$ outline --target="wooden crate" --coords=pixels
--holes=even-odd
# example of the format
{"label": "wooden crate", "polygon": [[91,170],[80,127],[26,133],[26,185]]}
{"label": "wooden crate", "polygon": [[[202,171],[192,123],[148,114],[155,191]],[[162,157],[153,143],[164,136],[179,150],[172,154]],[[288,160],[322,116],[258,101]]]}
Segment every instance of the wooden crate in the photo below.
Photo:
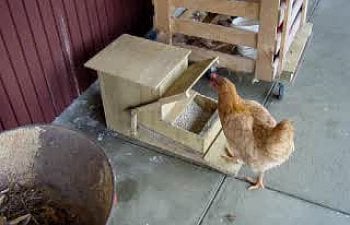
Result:
{"label": "wooden crate", "polygon": [[[279,78],[285,68],[285,61],[290,60],[299,62],[301,54],[294,54],[292,56],[288,53],[295,38],[299,36],[299,51],[302,51],[311,33],[312,28],[311,24],[306,23],[306,17],[308,0],[270,0],[266,1],[262,0],[153,0],[155,12],[154,21],[155,29],[159,31],[162,35],[162,41],[168,43],[191,49],[192,53],[190,57],[191,60],[198,60],[218,56],[221,65],[235,71],[250,73],[254,73],[257,80],[273,81]],[[176,41],[173,36],[177,34],[181,34],[220,42],[235,45],[251,47],[257,49],[257,56],[256,60],[236,55],[229,54],[213,50],[202,48]],[[217,25],[213,23],[217,15],[236,16],[254,20],[259,22],[259,30],[257,33],[232,27]],[[193,16],[194,12],[208,12],[208,16],[194,19]],[[174,17],[174,10],[179,8],[184,8],[187,10],[180,15]],[[295,67],[292,68],[289,63],[287,74],[291,77],[294,73]],[[286,57],[298,57],[295,59],[289,59]]]}

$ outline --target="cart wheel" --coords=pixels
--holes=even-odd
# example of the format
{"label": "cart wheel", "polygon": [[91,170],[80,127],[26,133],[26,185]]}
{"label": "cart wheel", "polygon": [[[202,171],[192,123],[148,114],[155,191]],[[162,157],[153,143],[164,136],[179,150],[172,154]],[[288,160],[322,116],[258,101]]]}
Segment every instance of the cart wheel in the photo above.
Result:
{"label": "cart wheel", "polygon": [[284,96],[284,85],[280,82],[278,82],[275,86],[273,91],[273,95],[278,99],[281,100]]}
{"label": "cart wheel", "polygon": [[145,38],[151,40],[156,41],[157,39],[157,32],[154,30],[150,30],[145,36]]}

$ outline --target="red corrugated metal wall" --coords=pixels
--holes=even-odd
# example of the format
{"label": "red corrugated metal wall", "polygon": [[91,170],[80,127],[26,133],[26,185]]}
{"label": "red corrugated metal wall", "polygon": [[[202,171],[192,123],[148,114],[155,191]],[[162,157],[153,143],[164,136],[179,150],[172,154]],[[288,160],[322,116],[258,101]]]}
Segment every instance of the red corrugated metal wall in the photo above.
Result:
{"label": "red corrugated metal wall", "polygon": [[83,68],[83,63],[122,33],[143,34],[151,27],[151,15],[152,9],[151,0],[0,0],[0,92],[0,131],[25,124],[49,122],[62,111],[95,79],[95,75]]}

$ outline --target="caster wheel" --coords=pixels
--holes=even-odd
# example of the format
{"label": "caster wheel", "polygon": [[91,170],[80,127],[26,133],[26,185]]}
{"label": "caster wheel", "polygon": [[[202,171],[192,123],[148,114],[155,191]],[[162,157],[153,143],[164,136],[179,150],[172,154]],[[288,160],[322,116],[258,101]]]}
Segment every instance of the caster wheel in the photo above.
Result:
{"label": "caster wheel", "polygon": [[145,36],[145,38],[151,40],[156,41],[157,39],[157,32],[154,30],[152,30],[148,32]]}
{"label": "caster wheel", "polygon": [[284,93],[285,89],[283,84],[279,82],[275,85],[275,86],[272,93],[278,100],[282,100],[284,96]]}

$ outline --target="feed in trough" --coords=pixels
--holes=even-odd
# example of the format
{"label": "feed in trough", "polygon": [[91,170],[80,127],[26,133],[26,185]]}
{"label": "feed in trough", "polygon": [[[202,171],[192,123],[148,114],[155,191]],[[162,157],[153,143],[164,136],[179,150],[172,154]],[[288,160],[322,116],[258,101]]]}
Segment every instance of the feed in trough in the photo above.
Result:
{"label": "feed in trough", "polygon": [[183,113],[178,116],[174,122],[174,125],[194,133],[199,134],[203,129],[208,122],[215,111],[216,107],[208,107],[204,104],[201,104],[197,97],[187,105]]}

